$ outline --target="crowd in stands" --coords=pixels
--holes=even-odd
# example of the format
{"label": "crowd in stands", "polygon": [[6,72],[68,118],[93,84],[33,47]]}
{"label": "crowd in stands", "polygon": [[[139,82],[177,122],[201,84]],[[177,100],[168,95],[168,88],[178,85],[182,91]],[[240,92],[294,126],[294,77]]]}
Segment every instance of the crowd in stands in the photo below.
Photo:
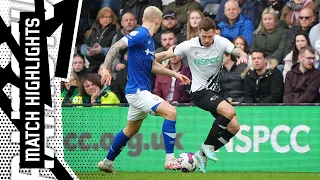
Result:
{"label": "crowd in stands", "polygon": [[[61,95],[64,103],[81,104],[112,104],[127,103],[124,92],[127,81],[127,52],[123,49],[117,56],[112,67],[112,74],[113,78],[110,86],[101,85],[100,80],[99,70],[111,45],[141,26],[143,12],[145,8],[151,5],[159,7],[163,12],[163,19],[162,26],[154,36],[156,52],[161,52],[167,50],[172,46],[198,36],[198,23],[206,17],[212,18],[217,26],[216,35],[224,36],[249,55],[248,64],[236,64],[237,59],[230,54],[224,54],[221,70],[221,96],[233,103],[320,103],[320,68],[319,64],[320,42],[320,27],[319,18],[320,0],[83,0],[76,44],[76,50],[73,59],[69,82],[61,82]],[[158,75],[153,75],[152,80],[153,93],[172,103],[192,103],[189,95],[190,85],[181,85],[179,81],[174,78]],[[167,68],[185,75],[190,78],[192,84],[192,76],[185,57],[179,56],[161,62]]]}

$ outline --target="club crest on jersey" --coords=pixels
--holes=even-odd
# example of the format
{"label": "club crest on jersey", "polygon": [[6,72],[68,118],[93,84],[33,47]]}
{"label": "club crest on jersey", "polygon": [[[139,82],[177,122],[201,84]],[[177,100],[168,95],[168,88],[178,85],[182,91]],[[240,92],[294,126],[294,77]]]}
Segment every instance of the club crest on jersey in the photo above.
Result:
{"label": "club crest on jersey", "polygon": [[138,31],[132,31],[132,33],[131,31],[129,35],[131,36],[135,36],[140,32]]}

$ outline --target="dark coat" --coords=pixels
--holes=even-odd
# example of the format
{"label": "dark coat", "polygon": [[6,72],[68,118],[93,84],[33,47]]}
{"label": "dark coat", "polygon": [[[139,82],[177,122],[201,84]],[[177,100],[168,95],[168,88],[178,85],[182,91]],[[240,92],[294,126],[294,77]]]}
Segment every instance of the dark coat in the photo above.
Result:
{"label": "dark coat", "polygon": [[250,70],[247,74],[244,81],[245,83],[245,102],[248,103],[280,103],[282,102],[284,85],[283,84],[283,77],[280,71],[276,68],[272,70],[271,69],[267,69],[265,73],[259,76],[256,72],[257,71]]}
{"label": "dark coat", "polygon": [[[92,47],[95,43],[97,43],[103,48],[110,47],[114,36],[117,32],[116,26],[113,24],[109,24],[105,29],[99,28],[99,27],[96,23],[92,28],[92,33],[86,38],[85,43],[88,47]],[[102,53],[92,56],[87,56],[88,61],[90,62],[89,69],[91,71],[97,72],[99,67],[102,62],[104,62],[105,56],[103,53]]]}
{"label": "dark coat", "polygon": [[319,102],[320,96],[319,97],[320,77],[320,70],[314,68],[303,73],[299,70],[300,63],[296,63],[292,68],[292,70],[287,73],[285,83],[284,99],[284,103],[314,103]]}
{"label": "dark coat", "polygon": [[223,67],[221,74],[221,78],[220,82],[221,88],[221,94],[222,92],[224,98],[226,98],[231,97],[233,102],[244,102],[244,79],[241,78],[241,74],[244,70],[246,68],[246,64],[241,64],[237,66],[236,63],[236,61],[232,67],[231,67],[230,71]]}

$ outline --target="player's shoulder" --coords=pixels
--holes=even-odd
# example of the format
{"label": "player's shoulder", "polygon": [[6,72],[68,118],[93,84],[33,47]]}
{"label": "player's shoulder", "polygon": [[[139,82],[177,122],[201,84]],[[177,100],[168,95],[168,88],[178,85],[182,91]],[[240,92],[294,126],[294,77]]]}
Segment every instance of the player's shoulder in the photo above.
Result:
{"label": "player's shoulder", "polygon": [[148,30],[144,27],[140,26],[142,27],[140,27],[130,32],[126,37],[130,39],[138,38],[140,39],[144,38],[148,36]]}

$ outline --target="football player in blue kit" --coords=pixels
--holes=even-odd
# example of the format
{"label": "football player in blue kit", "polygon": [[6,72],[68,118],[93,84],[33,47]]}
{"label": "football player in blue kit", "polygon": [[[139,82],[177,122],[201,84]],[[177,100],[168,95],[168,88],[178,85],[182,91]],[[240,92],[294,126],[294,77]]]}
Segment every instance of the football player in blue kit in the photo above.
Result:
{"label": "football player in blue kit", "polygon": [[101,82],[110,85],[112,76],[111,75],[111,65],[117,53],[123,49],[128,48],[128,80],[125,91],[126,97],[129,104],[129,108],[127,118],[127,126],[116,135],[106,157],[98,163],[97,167],[102,171],[107,172],[114,172],[114,167],[113,163],[115,159],[119,154],[131,137],[133,137],[139,130],[143,121],[149,114],[161,116],[165,119],[163,123],[162,130],[166,153],[164,168],[172,170],[181,169],[181,165],[174,156],[174,150],[176,131],[176,119],[177,113],[175,108],[158,96],[151,93],[151,72],[179,79],[184,84],[190,84],[190,80],[185,76],[165,68],[155,60],[155,50],[153,36],[161,25],[162,19],[162,13],[160,9],[154,6],[150,6],[145,9],[142,20],[143,22],[142,26],[121,39],[112,46],[110,48],[104,62],[105,66],[102,70],[102,75]]}

